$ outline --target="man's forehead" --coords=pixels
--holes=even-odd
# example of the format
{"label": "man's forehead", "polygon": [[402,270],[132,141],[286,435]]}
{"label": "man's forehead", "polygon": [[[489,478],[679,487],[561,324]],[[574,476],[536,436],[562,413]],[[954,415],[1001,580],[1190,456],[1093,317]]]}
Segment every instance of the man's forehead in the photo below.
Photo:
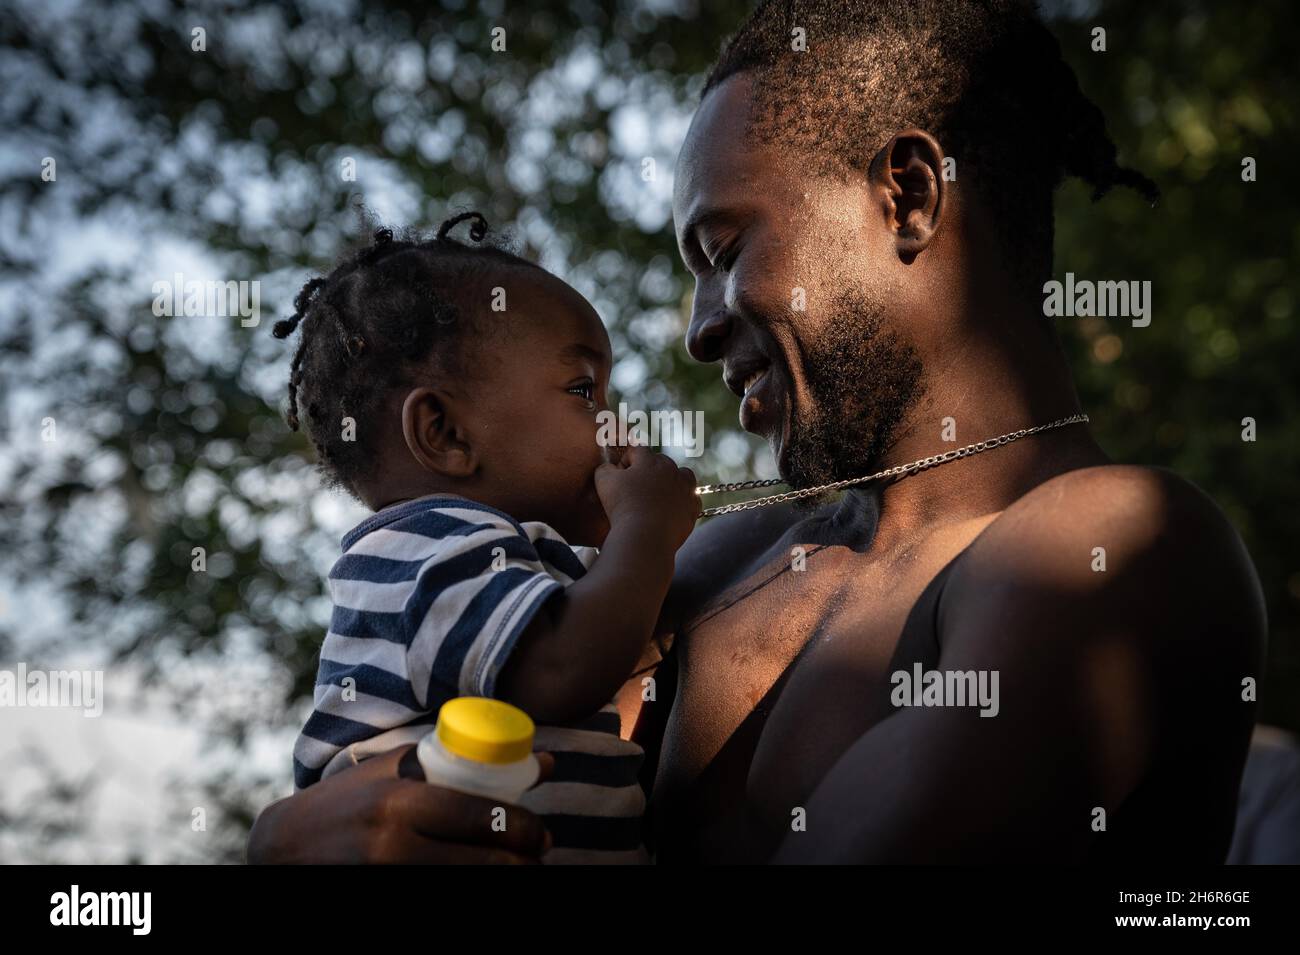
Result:
{"label": "man's forehead", "polygon": [[674,183],[674,212],[684,221],[693,204],[731,183],[742,182],[753,175],[753,146],[745,132],[749,117],[751,80],[742,73],[728,79],[707,94],[692,120],[678,158]]}
{"label": "man's forehead", "polygon": [[731,212],[750,205],[756,201],[795,188],[800,174],[791,164],[789,155],[747,133],[752,107],[753,82],[749,75],[743,73],[730,77],[707,94],[693,119],[679,155],[674,182],[674,222],[679,234],[683,234],[688,224],[703,214],[714,212]]}

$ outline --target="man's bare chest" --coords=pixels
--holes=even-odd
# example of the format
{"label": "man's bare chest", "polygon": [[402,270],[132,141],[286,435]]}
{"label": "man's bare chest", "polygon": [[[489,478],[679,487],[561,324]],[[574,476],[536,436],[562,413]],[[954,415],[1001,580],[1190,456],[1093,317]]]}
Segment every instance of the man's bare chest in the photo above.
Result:
{"label": "man's bare chest", "polygon": [[937,575],[976,534],[975,529],[882,558],[872,558],[843,547],[811,547],[762,566],[687,623],[678,637],[678,689],[664,739],[654,797],[665,813],[679,815],[678,831],[698,828],[700,856],[744,858],[738,847],[760,845],[787,829],[792,814],[849,745],[890,713],[889,680],[899,654],[933,665],[939,652],[931,599],[917,604]]}

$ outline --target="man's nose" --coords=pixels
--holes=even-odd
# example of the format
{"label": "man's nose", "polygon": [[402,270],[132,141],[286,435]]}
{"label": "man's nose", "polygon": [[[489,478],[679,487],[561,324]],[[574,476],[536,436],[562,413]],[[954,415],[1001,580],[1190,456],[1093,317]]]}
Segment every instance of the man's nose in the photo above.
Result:
{"label": "man's nose", "polygon": [[723,347],[733,328],[733,319],[725,307],[719,302],[706,309],[700,309],[697,302],[697,307],[693,314],[686,333],[686,345],[688,353],[697,361],[707,363],[718,361],[722,357]]}

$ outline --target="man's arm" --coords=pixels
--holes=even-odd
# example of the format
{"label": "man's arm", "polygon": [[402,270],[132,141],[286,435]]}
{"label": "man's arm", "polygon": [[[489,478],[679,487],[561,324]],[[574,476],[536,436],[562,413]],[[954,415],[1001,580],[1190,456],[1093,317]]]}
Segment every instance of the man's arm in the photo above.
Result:
{"label": "man's arm", "polygon": [[[1265,626],[1262,599],[1253,568],[1236,533],[1208,499],[1185,482],[1161,472],[1113,466],[1066,474],[1036,489],[995,520],[948,580],[939,608],[940,671],[997,671],[998,715],[981,718],[978,707],[903,707],[851,745],[815,790],[807,806],[807,832],[789,834],[773,861],[934,862],[1081,861],[1098,835],[1091,827],[1096,806],[1112,814],[1152,767],[1154,755],[1178,733],[1186,740],[1220,741],[1217,754],[1205,754],[1206,786],[1230,792],[1247,744],[1255,704],[1242,701],[1242,678],[1259,677]],[[1105,548],[1105,571],[1098,568],[1096,548]]]}
{"label": "man's arm", "polygon": [[[412,746],[408,745],[366,760],[263,808],[252,828],[246,850],[250,864],[478,864],[482,863],[513,864],[537,863],[551,840],[538,815],[517,805],[499,807],[499,800],[462,793],[426,782]],[[554,770],[554,756],[541,752],[541,783]]]}

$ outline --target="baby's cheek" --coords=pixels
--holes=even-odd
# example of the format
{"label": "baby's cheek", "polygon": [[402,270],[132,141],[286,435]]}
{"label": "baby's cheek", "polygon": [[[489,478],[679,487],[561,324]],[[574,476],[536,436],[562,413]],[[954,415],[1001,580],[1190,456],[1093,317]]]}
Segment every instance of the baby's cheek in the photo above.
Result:
{"label": "baby's cheek", "polygon": [[606,424],[603,417],[592,422],[589,429],[584,429],[584,441],[590,442],[587,446],[589,451],[588,460],[594,461],[594,466],[609,463],[617,463],[619,450],[617,446],[617,430],[616,423]]}

